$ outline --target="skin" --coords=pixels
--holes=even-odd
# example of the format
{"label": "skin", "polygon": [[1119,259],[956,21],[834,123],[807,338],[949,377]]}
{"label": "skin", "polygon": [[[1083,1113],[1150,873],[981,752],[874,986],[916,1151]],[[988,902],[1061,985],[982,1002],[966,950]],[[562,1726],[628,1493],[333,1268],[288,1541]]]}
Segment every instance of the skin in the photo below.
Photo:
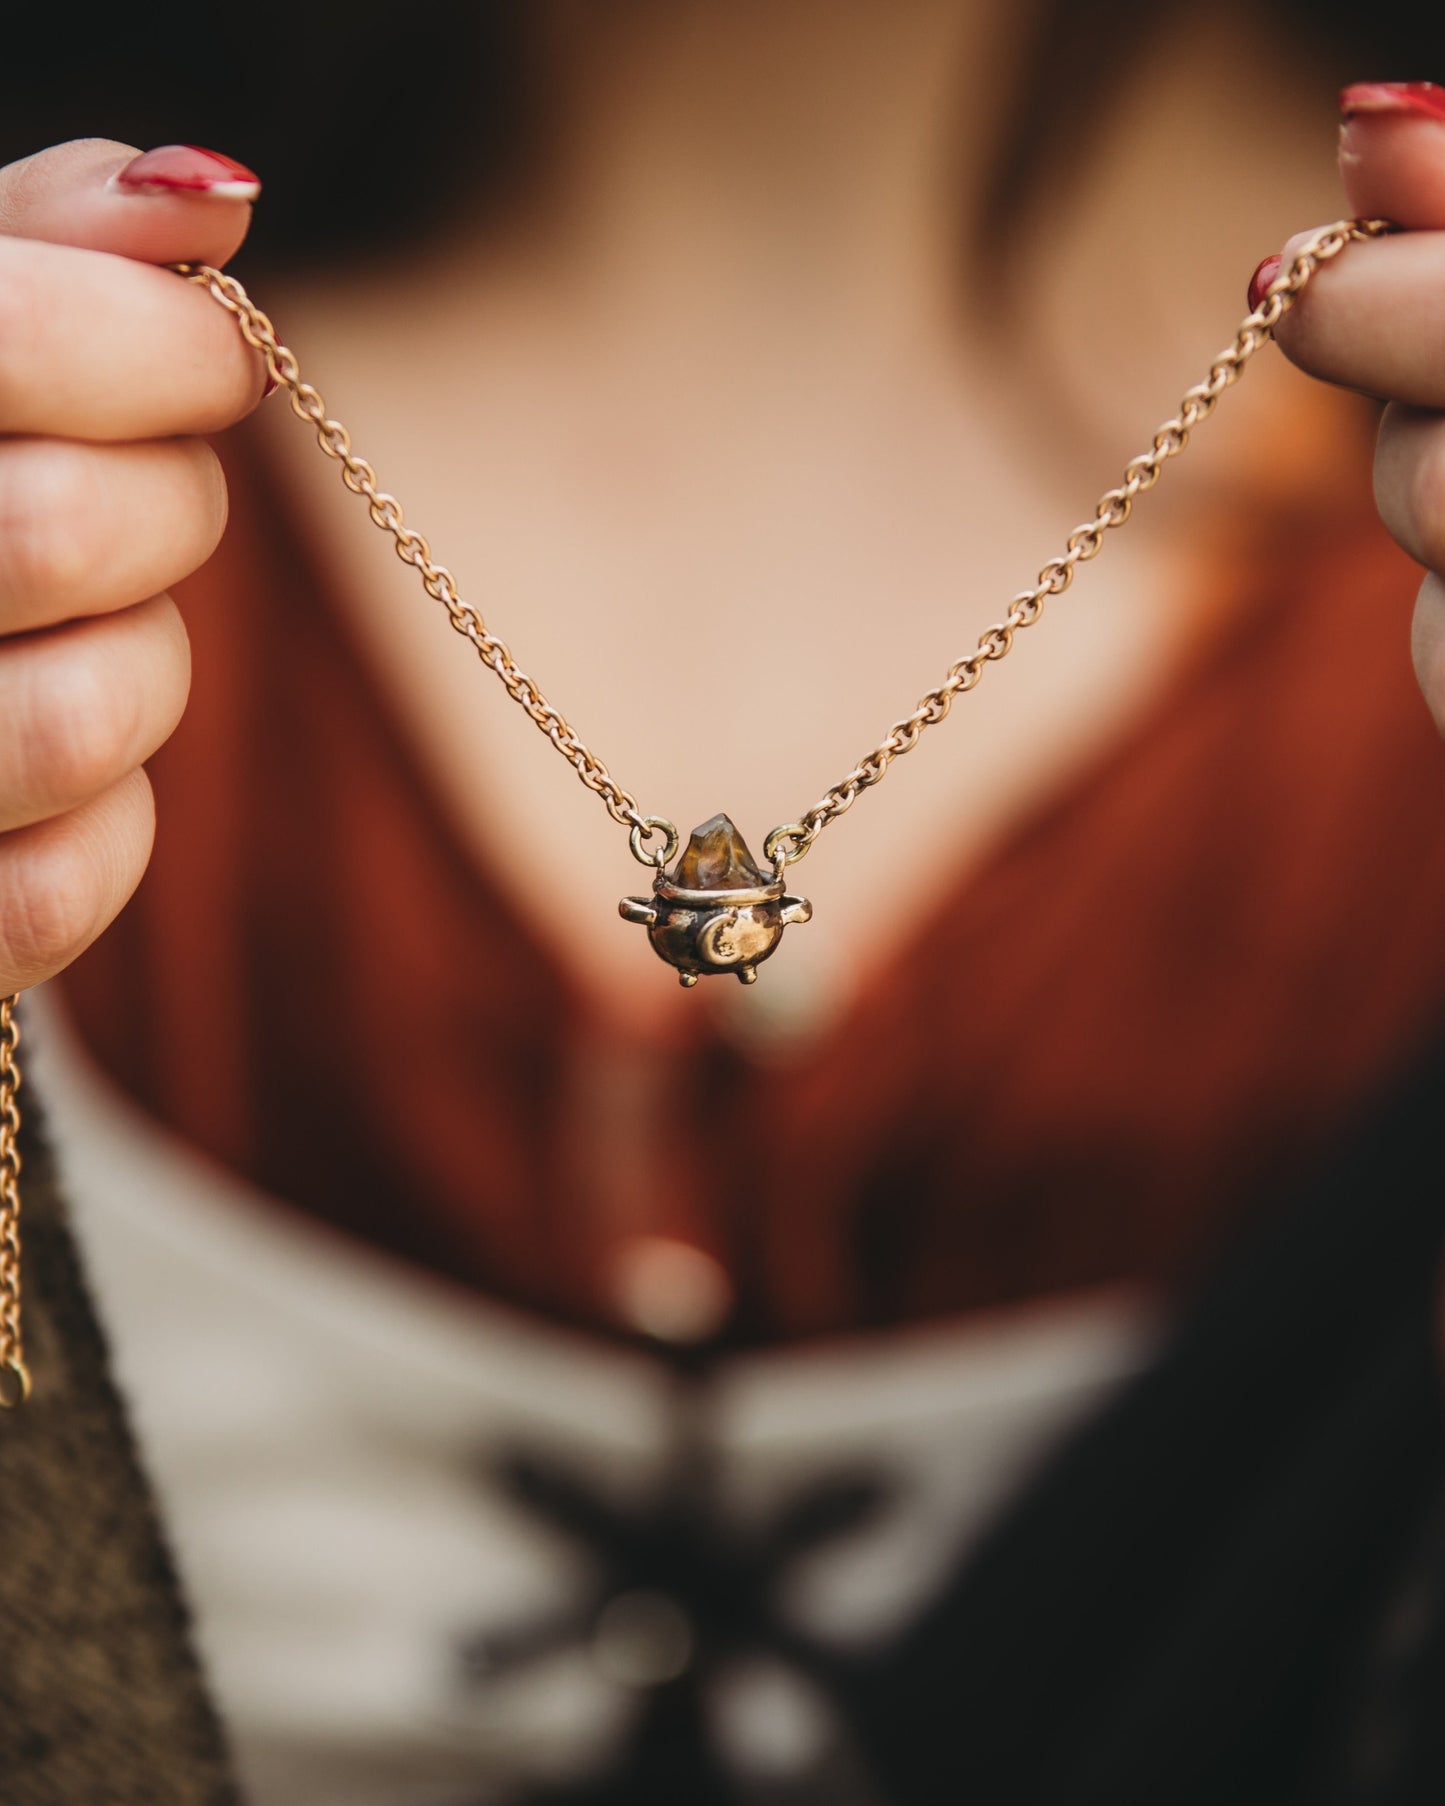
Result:
{"label": "skin", "polygon": [[[1364,253],[1326,271],[1278,332],[1279,343],[1291,360],[1313,375],[1387,400],[1374,464],[1375,499],[1384,523],[1401,546],[1426,569],[1414,616],[1412,639],[1415,668],[1436,723],[1445,733],[1445,363],[1440,348],[1445,339],[1445,123],[1418,116],[1365,114],[1345,123],[1340,136],[1340,170],[1351,215],[1392,219],[1409,233],[1356,248]],[[1284,247],[1288,257],[1308,235],[1303,233]]]}
{"label": "skin", "polygon": [[[261,397],[262,372],[226,317],[206,297],[155,266],[174,260],[225,261],[243,240],[250,216],[246,202],[195,195],[122,195],[109,184],[134,150],[89,140],[54,148],[0,172],[0,994],[30,986],[58,972],[101,932],[133,891],[149,857],[154,817],[143,762],[173,730],[185,704],[188,670],[185,630],[165,591],[207,558],[224,528],[225,498],[217,464],[201,438],[246,415]],[[1428,568],[1414,625],[1417,664],[1429,706],[1445,727],[1445,340],[1445,123],[1373,114],[1345,128],[1340,155],[1349,211],[1393,218],[1411,230],[1395,239],[1358,247],[1323,275],[1280,333],[1285,353],[1311,374],[1388,399],[1375,480],[1379,507],[1390,532]]]}
{"label": "skin", "polygon": [[[526,667],[639,798],[687,828],[725,807],[753,845],[828,787],[983,629],[1118,471],[1238,318],[1246,273],[1297,224],[1338,212],[1332,93],[1291,43],[1252,26],[1244,62],[1214,3],[1181,7],[1135,66],[1104,83],[1099,116],[1007,246],[968,228],[989,195],[1006,111],[1028,93],[1028,8],[971,0],[740,0],[729,6],[562,7],[545,83],[545,155],[504,217],[463,214],[426,247],[268,276],[264,296],[308,373]],[[669,985],[615,904],[640,881],[615,826],[447,634],[418,614],[414,577],[386,551],[283,405],[257,422],[293,510],[333,579],[328,605],[375,683],[463,854],[508,901],[607,1033],[687,1039],[701,1023],[791,1057],[820,1042],[1029,812],[1075,781],[1192,661],[1229,608],[1186,549],[1265,481],[1271,423],[1309,388],[1277,355],[1262,359],[1172,479],[1039,632],[810,854],[796,881],[820,906],[756,988]],[[1178,107],[1176,70],[1188,67],[1195,105]],[[1272,119],[1267,161],[1254,126]]]}
{"label": "skin", "polygon": [[206,561],[225,527],[225,491],[215,456],[201,437],[243,417],[260,398],[264,374],[213,302],[154,265],[179,260],[223,261],[241,244],[250,219],[246,203],[200,197],[125,196],[109,182],[136,153],[126,145],[87,140],[52,149],[0,171],[0,619],[0,993],[35,985],[69,964],[111,921],[137,885],[149,857],[155,818],[143,762],[171,734],[185,706],[189,676],[187,636],[166,588]]}

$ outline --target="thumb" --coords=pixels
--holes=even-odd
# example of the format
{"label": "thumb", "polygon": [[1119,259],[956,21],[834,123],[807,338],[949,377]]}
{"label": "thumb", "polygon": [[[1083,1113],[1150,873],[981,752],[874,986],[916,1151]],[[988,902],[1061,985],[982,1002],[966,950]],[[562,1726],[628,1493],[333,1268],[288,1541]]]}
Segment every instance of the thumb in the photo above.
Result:
{"label": "thumb", "polygon": [[217,153],[187,146],[169,146],[143,153],[109,140],[85,139],[58,145],[0,169],[0,233],[121,255],[137,261],[160,264],[184,261],[224,264],[244,241],[260,182],[247,168]]}
{"label": "thumb", "polygon": [[1445,227],[1445,90],[1426,82],[1356,83],[1340,95],[1344,119],[1340,140],[1340,167],[1350,207],[1357,216],[1385,217],[1406,228],[1436,230]]}

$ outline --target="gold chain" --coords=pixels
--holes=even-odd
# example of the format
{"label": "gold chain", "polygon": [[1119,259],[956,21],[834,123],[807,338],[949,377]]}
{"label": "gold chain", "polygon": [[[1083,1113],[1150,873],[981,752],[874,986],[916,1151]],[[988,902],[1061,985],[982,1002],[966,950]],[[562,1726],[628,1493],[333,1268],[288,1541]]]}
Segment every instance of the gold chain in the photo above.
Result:
{"label": "gold chain", "polygon": [[885,738],[797,821],[772,831],[765,845],[768,856],[791,864],[802,857],[823,829],[849,809],[862,791],[879,783],[893,760],[915,747],[924,730],[946,719],[954,697],[975,687],[988,663],[1003,659],[1012,648],[1016,634],[1039,620],[1047,598],[1060,595],[1072,585],[1078,566],[1098,555],[1106,533],[1129,520],[1136,497],[1155,485],[1166,463],[1185,449],[1193,429],[1211,415],[1224,391],[1237,381],[1247,363],[1272,337],[1279,320],[1290,310],[1315,272],[1356,240],[1372,239],[1395,229],[1390,221],[1340,221],[1316,233],[1268,288],[1258,307],[1244,319],[1231,344],[1215,358],[1205,380],[1187,391],[1176,414],[1158,428],[1149,450],[1126,465],[1123,483],[1101,495],[1092,518],[1069,533],[1063,553],[1044,564],[1034,585],[1017,594],[1004,618],[981,633],[974,650],[951,665],[942,683],[922,697],[914,711],[894,724]]}
{"label": "gold chain", "polygon": [[[1123,482],[1100,497],[1092,518],[1069,533],[1063,552],[1043,566],[1034,585],[1016,595],[1004,617],[981,633],[974,650],[952,663],[945,676],[854,768],[796,820],[771,830],[764,850],[779,872],[802,858],[825,827],[849,810],[860,794],[881,781],[893,760],[914,749],[925,730],[945,720],[955,697],[976,687],[987,665],[1008,656],[1018,632],[1038,622],[1047,600],[1069,589],[1079,566],[1098,555],[1107,533],[1128,521],[1136,498],[1154,486],[1167,462],[1177,456],[1296,301],[1316,271],[1355,241],[1375,238],[1394,229],[1388,221],[1339,221],[1316,234],[1276,278],[1202,381],[1186,393],[1175,416],[1159,427],[1148,450],[1126,465]],[[391,535],[398,556],[417,571],[426,593],[445,607],[452,627],[468,641],[512,697],[628,833],[634,857],[661,872],[678,848],[678,830],[668,818],[647,815],[516,662],[507,645],[489,630],[479,609],[462,599],[450,570],[434,561],[426,538],[406,525],[400,503],[380,488],[373,466],[353,452],[347,428],[329,416],[321,393],[301,378],[295,355],[281,342],[272,323],[235,279],[207,265],[180,264],[177,273],[202,285],[236,320],[248,344],[261,353],[272,381],[289,390],[292,409],[313,427],[322,450],[339,464],[346,487],[366,500],[373,523]],[[21,1331],[19,1032],[14,997],[0,998],[0,1409],[9,1409],[30,1395]]]}
{"label": "gold chain", "polygon": [[0,998],[0,1409],[11,1409],[29,1396],[30,1378],[23,1354],[21,1315],[20,1153],[18,1143],[21,1120],[17,1097],[21,1080],[18,1056],[20,1033],[13,997]]}
{"label": "gold chain", "polygon": [[[406,524],[400,502],[380,489],[373,465],[353,452],[347,428],[329,416],[323,395],[301,378],[296,357],[279,339],[273,324],[235,279],[208,265],[173,265],[177,272],[203,285],[221,306],[234,316],[247,343],[262,353],[270,379],[288,390],[293,411],[313,427],[322,450],[341,466],[341,479],[348,489],[366,500],[373,522],[391,536],[398,556],[417,571],[426,593],[445,607],[452,628],[470,642],[480,658],[577,773],[584,786],[598,794],[613,819],[629,829],[634,852],[643,863],[661,866],[675,849],[676,832],[671,823],[644,815],[634,796],[620,784],[525,672],[520,669],[506,643],[489,631],[479,609],[461,599],[452,572],[433,560],[427,539]],[[648,855],[643,844],[659,831],[668,838],[662,848]]]}
{"label": "gold chain", "polygon": [[[779,870],[803,857],[822,830],[852,807],[860,793],[880,782],[893,760],[914,749],[925,730],[946,719],[955,697],[975,687],[988,663],[1007,657],[1018,632],[1039,620],[1046,601],[1070,588],[1079,565],[1098,555],[1106,533],[1129,520],[1136,497],[1155,485],[1165,464],[1184,449],[1194,428],[1204,421],[1296,300],[1314,273],[1353,241],[1376,237],[1392,229],[1387,221],[1340,221],[1320,231],[1300,250],[1212,364],[1205,380],[1187,391],[1176,414],[1156,431],[1150,449],[1126,465],[1123,482],[1100,497],[1092,518],[1069,533],[1063,552],[1043,566],[1034,585],[1018,593],[1003,619],[983,631],[973,651],[954,662],[939,685],[922,697],[914,711],[893,724],[885,738],[800,818],[771,830],[764,851]],[[677,829],[668,818],[644,815],[634,796],[617,781],[530,677],[519,669],[507,645],[489,631],[479,610],[462,600],[450,570],[433,562],[427,540],[405,524],[400,503],[379,488],[373,466],[353,452],[346,427],[328,415],[322,394],[301,378],[295,355],[280,340],[272,323],[235,279],[206,265],[176,265],[177,272],[200,284],[236,319],[247,342],[262,354],[272,381],[289,390],[292,409],[313,427],[322,450],[340,464],[343,483],[367,501],[372,520],[392,536],[399,557],[417,570],[426,592],[445,606],[453,628],[465,638],[619,824],[628,828],[632,853],[642,863],[662,869],[677,849]],[[646,844],[658,833],[664,840],[656,849]]]}

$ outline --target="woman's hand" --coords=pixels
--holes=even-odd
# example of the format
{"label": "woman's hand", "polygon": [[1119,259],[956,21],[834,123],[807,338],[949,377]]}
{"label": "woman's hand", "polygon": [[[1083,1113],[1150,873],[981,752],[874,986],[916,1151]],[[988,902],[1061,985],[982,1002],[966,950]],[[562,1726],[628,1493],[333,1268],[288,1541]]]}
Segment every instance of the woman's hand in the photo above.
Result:
{"label": "woman's hand", "polygon": [[[1374,469],[1377,506],[1388,529],[1406,551],[1428,569],[1415,613],[1414,652],[1418,677],[1437,723],[1445,733],[1445,91],[1432,85],[1369,83],[1345,90],[1340,160],[1350,214],[1390,219],[1409,232],[1353,246],[1318,276],[1276,335],[1292,361],[1316,376],[1387,399]],[[1310,236],[1303,234],[1284,249],[1287,260]],[[1263,266],[1255,282],[1273,277]]]}
{"label": "woman's hand", "polygon": [[60,146],[0,170],[0,996],[37,983],[67,965],[118,913],[144,872],[152,840],[154,806],[142,763],[174,729],[187,699],[189,660],[185,630],[165,589],[204,562],[219,541],[227,511],[217,459],[202,438],[247,414],[261,396],[265,373],[228,318],[201,290],[157,266],[174,261],[224,262],[243,241],[257,185],[249,173],[212,154],[178,147],[140,157],[131,147],[91,139]]}

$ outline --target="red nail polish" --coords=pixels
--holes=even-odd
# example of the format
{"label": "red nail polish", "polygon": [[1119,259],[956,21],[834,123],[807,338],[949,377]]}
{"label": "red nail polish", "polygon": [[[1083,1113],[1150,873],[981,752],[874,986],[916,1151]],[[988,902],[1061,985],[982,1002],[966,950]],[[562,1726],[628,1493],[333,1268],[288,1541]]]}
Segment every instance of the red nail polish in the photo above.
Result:
{"label": "red nail polish", "polygon": [[279,380],[268,373],[261,397],[262,401],[270,398],[280,387]]}
{"label": "red nail polish", "polygon": [[1274,254],[1264,259],[1255,271],[1249,282],[1247,293],[1247,303],[1251,312],[1258,308],[1262,302],[1268,288],[1278,275],[1283,261],[1281,254]]}
{"label": "red nail polish", "polygon": [[1445,123],[1445,89],[1431,82],[1367,82],[1353,84],[1342,90],[1340,97],[1341,109],[1347,121],[1361,114],[1413,114]]}
{"label": "red nail polish", "polygon": [[218,153],[194,146],[170,145],[143,152],[117,173],[113,181],[128,193],[192,193],[222,198],[252,200],[260,193],[260,179],[242,164]]}

